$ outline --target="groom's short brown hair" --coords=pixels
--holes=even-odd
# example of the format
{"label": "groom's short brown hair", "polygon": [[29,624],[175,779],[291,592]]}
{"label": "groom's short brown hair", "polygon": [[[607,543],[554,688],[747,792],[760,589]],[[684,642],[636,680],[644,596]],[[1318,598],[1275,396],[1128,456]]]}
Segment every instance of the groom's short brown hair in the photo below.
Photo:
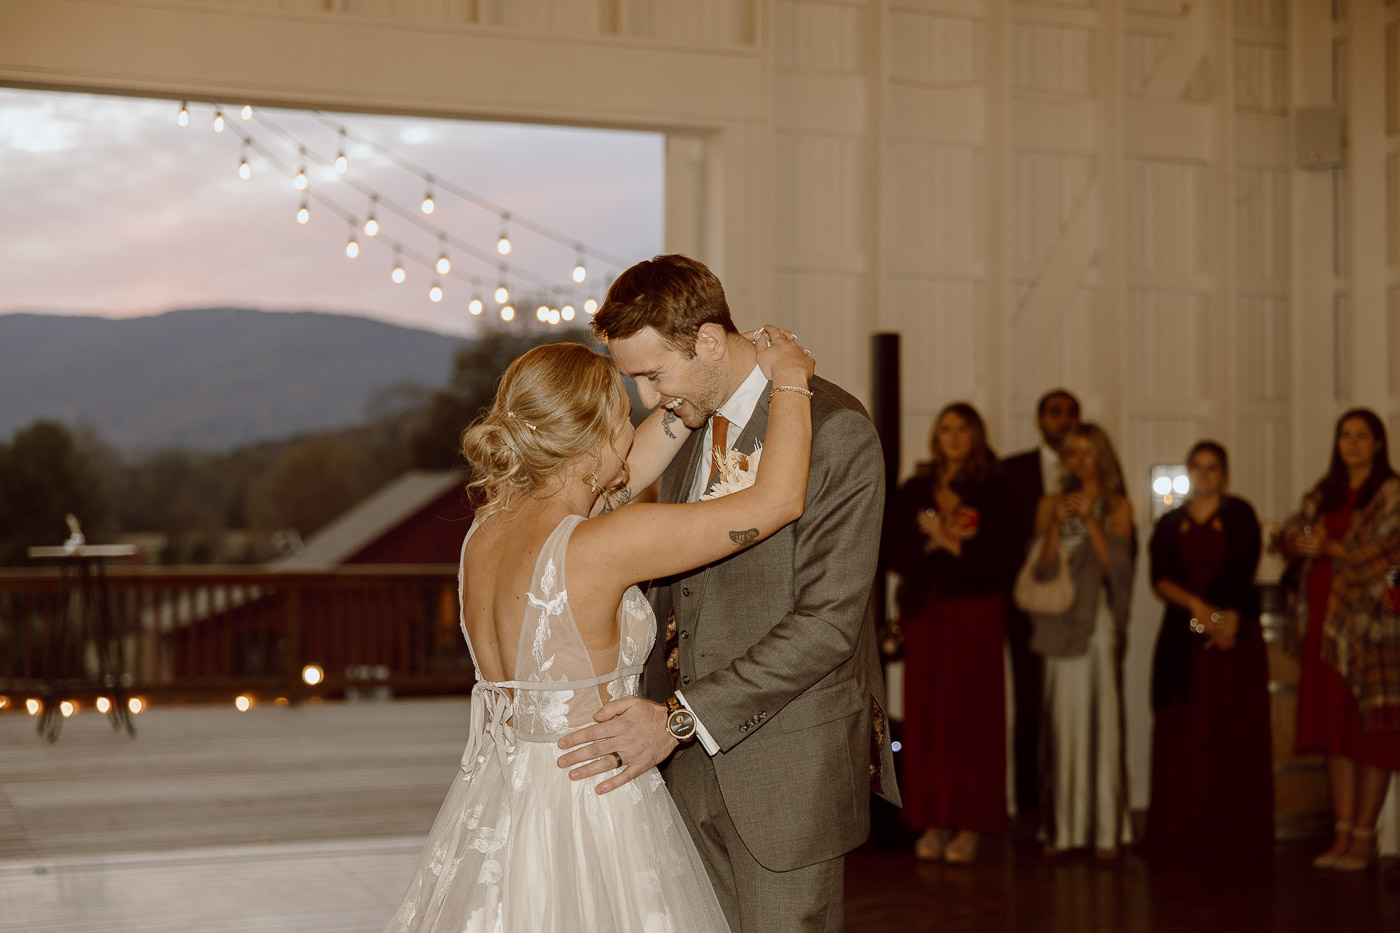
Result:
{"label": "groom's short brown hair", "polygon": [[700,326],[707,323],[717,323],[727,332],[737,333],[720,281],[703,263],[680,254],[668,254],[638,263],[623,272],[614,282],[590,326],[594,336],[605,343],[611,340],[629,338],[648,326],[656,331],[666,345],[690,358],[695,355],[695,341]]}

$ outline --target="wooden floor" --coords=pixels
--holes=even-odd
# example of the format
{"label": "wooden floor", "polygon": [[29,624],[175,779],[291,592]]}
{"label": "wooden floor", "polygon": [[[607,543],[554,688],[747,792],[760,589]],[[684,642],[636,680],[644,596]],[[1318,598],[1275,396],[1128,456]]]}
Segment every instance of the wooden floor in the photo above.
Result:
{"label": "wooden floor", "polygon": [[[128,740],[90,711],[69,719],[57,744],[42,743],[23,714],[0,713],[0,933],[199,933],[225,931],[372,933],[383,929],[417,859],[418,848],[457,766],[468,716],[464,699],[255,709],[155,708],[137,717],[138,737]],[[1153,866],[1132,854],[1110,864],[1079,855],[1045,859],[1035,846],[996,841],[973,866],[919,865],[906,850],[860,849],[847,860],[847,929],[853,933],[1023,931],[1030,933],[1229,931],[1400,931],[1400,886],[1389,886],[1380,872],[1342,877],[1309,869],[1313,844],[1281,844],[1272,863],[1251,868]]]}

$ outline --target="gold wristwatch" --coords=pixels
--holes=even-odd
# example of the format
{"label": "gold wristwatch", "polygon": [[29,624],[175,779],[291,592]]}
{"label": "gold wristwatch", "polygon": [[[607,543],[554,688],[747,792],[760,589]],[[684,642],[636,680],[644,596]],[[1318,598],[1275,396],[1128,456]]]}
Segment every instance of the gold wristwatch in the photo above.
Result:
{"label": "gold wristwatch", "polygon": [[695,738],[697,727],[697,721],[694,715],[684,707],[676,696],[673,695],[666,700],[667,713],[666,730],[679,743],[684,744]]}

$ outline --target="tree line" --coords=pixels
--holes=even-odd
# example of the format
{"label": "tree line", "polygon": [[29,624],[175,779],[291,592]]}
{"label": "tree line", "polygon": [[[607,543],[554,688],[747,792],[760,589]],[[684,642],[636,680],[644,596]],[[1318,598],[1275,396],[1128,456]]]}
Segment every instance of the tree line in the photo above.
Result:
{"label": "tree line", "polygon": [[0,566],[25,566],[28,546],[61,544],[67,536],[66,514],[78,516],[89,543],[110,542],[120,535],[154,533],[164,540],[156,559],[161,563],[257,563],[276,557],[290,539],[306,538],[404,470],[465,468],[456,447],[461,432],[490,402],[500,375],[513,359],[534,345],[562,340],[592,343],[584,329],[539,333],[493,331],[457,351],[448,383],[433,389],[414,384],[389,386],[372,399],[361,425],[250,445],[226,452],[174,449],[132,456],[121,453],[102,441],[100,425],[70,425],[51,420],[34,421],[0,444]]}

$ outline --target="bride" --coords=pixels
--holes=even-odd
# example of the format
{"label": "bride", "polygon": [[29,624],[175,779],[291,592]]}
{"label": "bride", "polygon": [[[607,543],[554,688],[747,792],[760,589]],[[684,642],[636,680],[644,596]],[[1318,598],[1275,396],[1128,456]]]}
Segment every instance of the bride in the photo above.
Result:
{"label": "bride", "polygon": [[[678,812],[654,767],[611,794],[598,786],[628,768],[620,752],[600,750],[610,769],[577,782],[556,766],[558,737],[583,725],[610,699],[634,695],[657,629],[651,608],[635,584],[705,565],[761,540],[802,515],[811,439],[810,405],[801,392],[774,392],[766,440],[753,485],[720,498],[691,504],[638,504],[610,511],[659,477],[688,434],[673,413],[659,408],[634,432],[621,379],[607,358],[579,344],[554,344],[530,350],[506,369],[491,409],[463,435],[463,452],[473,469],[478,510],[463,544],[459,580],[461,623],[479,678],[472,692],[470,731],[460,770],[440,810],[407,893],[386,932],[489,933],[602,930],[620,933],[728,933],[723,913]],[[777,385],[806,387],[814,365],[790,333],[769,325],[751,334],[763,373]]]}

